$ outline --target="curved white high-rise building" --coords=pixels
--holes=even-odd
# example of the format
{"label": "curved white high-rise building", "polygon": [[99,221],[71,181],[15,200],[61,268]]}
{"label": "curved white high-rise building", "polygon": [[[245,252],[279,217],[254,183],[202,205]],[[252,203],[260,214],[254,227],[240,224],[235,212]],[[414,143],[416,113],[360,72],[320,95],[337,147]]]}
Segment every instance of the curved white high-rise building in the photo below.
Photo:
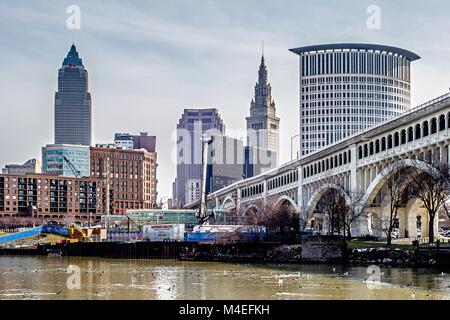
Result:
{"label": "curved white high-rise building", "polygon": [[301,155],[305,155],[327,145],[407,111],[411,105],[410,70],[410,63],[421,58],[415,53],[399,48],[389,46],[370,44],[344,43],[342,44],[328,44],[302,47],[289,50],[299,55],[300,85],[300,145]]}

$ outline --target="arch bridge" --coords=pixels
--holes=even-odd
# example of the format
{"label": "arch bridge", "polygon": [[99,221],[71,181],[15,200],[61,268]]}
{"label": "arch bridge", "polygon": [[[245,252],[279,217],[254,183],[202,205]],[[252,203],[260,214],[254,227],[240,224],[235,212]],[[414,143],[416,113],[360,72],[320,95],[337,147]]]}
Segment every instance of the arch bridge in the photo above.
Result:
{"label": "arch bridge", "polygon": [[[379,231],[373,229],[373,219],[380,221],[385,218],[388,213],[386,206],[382,200],[386,198],[385,177],[393,173],[400,163],[403,168],[413,166],[426,173],[432,170],[431,162],[450,163],[450,95],[449,93],[410,110],[402,115],[316,151],[257,176],[237,182],[209,195],[208,202],[212,207],[243,213],[249,207],[257,208],[266,203],[278,204],[282,203],[289,206],[307,220],[309,226],[322,233],[326,233],[326,220],[318,204],[328,189],[343,193],[345,199],[349,199],[350,193],[362,194],[364,205],[370,213],[367,219],[352,225],[352,235],[381,235]],[[428,217],[420,201],[414,198],[403,205],[398,211],[398,230],[401,237],[416,237],[420,230],[423,237],[427,235]],[[435,232],[437,236],[437,222]]]}

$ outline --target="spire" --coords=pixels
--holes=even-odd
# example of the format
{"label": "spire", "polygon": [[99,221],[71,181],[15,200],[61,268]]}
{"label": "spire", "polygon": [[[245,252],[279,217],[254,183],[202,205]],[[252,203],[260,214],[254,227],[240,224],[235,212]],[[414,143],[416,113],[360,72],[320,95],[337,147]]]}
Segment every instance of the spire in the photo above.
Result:
{"label": "spire", "polygon": [[76,48],[75,44],[72,44],[72,45],[66,57],[63,62],[63,67],[66,66],[83,66],[82,59],[80,59],[79,55]]}
{"label": "spire", "polygon": [[259,76],[258,83],[261,84],[266,84],[267,82],[268,75],[267,68],[265,62],[264,54],[263,56],[262,54],[261,60],[261,64],[259,68]]}
{"label": "spire", "polygon": [[265,66],[264,50],[264,41],[262,41],[262,51],[261,62],[261,66]]}

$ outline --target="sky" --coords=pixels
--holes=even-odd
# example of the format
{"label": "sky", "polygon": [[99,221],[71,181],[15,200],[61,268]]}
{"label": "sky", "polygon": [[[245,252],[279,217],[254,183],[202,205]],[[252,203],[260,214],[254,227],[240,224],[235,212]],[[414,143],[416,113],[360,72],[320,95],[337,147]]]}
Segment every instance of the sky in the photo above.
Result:
{"label": "sky", "polygon": [[[175,146],[174,131],[184,108],[218,108],[230,135],[241,139],[257,79],[263,40],[265,57],[280,122],[281,162],[290,161],[290,138],[299,132],[298,113],[298,57],[287,49],[303,46],[326,43],[357,42],[391,45],[407,49],[423,57],[412,65],[412,100],[414,106],[448,92],[450,87],[450,2],[446,0],[424,1],[399,0],[395,1],[353,0],[270,0],[211,1],[203,0],[168,0],[88,1],[0,0],[0,166],[11,163],[22,163],[31,158],[41,159],[41,147],[53,141],[54,94],[57,89],[57,72],[73,41],[89,73],[89,87],[93,102],[93,143],[111,143],[115,132],[138,133],[143,130],[157,136],[159,198],[171,196],[171,185],[176,173],[176,166],[171,157]],[[67,8],[72,5],[80,7],[80,30],[67,29]],[[368,7],[375,5],[380,9],[380,28],[367,28]]]}

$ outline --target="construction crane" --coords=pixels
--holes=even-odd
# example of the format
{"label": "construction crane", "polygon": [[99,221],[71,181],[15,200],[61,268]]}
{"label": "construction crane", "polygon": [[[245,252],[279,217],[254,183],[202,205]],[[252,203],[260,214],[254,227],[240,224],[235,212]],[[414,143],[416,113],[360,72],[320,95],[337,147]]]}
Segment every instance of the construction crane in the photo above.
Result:
{"label": "construction crane", "polygon": [[65,156],[63,156],[64,161],[67,163],[72,172],[75,176],[76,178],[80,178],[82,176],[81,172],[77,169],[76,168],[70,160]]}
{"label": "construction crane", "polygon": [[206,186],[207,170],[208,154],[208,150],[209,144],[213,142],[214,138],[208,138],[204,133],[201,140],[202,144],[202,176],[201,180],[200,199],[200,204],[198,218],[198,224],[201,225],[205,224],[211,217],[207,212],[207,207]]}

